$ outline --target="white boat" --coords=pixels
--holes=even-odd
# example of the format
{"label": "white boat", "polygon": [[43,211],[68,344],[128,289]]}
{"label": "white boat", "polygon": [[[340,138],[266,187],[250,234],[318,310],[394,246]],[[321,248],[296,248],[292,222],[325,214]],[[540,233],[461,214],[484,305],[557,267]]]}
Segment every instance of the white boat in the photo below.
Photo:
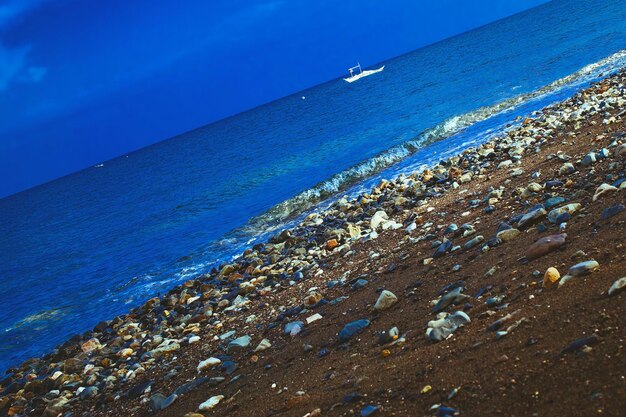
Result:
{"label": "white boat", "polygon": [[384,68],[384,65],[378,69],[372,70],[367,70],[363,71],[359,63],[357,65],[348,69],[349,73],[350,73],[350,77],[344,79],[346,82],[351,83],[357,80],[376,73],[382,72]]}

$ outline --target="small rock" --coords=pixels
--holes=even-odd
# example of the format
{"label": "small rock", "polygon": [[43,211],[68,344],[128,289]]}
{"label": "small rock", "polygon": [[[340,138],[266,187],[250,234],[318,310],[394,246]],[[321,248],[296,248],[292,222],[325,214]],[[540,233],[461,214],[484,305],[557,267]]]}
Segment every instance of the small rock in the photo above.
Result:
{"label": "small rock", "polygon": [[251,341],[251,337],[247,335],[238,338],[228,343],[228,351],[239,350],[248,347]]}
{"label": "small rock", "polygon": [[461,311],[457,311],[444,319],[428,323],[435,326],[428,329],[427,334],[430,340],[437,342],[443,341],[461,326],[471,321],[469,316],[465,313]]}
{"label": "small rock", "polygon": [[566,233],[562,233],[562,234],[546,236],[538,240],[532,245],[529,248],[526,253],[526,259],[531,260],[538,258],[547,254],[559,248],[565,244],[567,235]]}
{"label": "small rock", "polygon": [[521,233],[518,229],[514,228],[509,228],[511,229],[506,229],[501,231],[497,233],[496,237],[504,242],[505,242],[509,241],[513,239]]}
{"label": "small rock", "polygon": [[622,291],[626,288],[626,276],[615,281],[609,289],[608,291],[608,295],[611,296],[615,295]]}
{"label": "small rock", "polygon": [[212,368],[213,367],[222,363],[220,359],[213,357],[207,359],[200,362],[197,367],[197,371],[200,372],[206,369]]}
{"label": "small rock", "polygon": [[601,215],[601,220],[606,220],[616,215],[625,210],[625,206],[622,204],[616,204],[614,205],[604,209]]}
{"label": "small rock", "polygon": [[379,311],[383,311],[388,309],[394,305],[398,300],[396,295],[391,292],[387,290],[383,290],[377,300],[374,306],[374,310]]}
{"label": "small rock", "polygon": [[151,409],[155,412],[162,410],[170,406],[178,397],[175,393],[166,398],[163,394],[157,392],[150,397],[150,403]]}
{"label": "small rock", "polygon": [[581,164],[586,167],[591,165],[596,162],[596,155],[594,152],[590,152],[582,159]]}
{"label": "small rock", "polygon": [[271,347],[272,346],[271,343],[268,339],[263,339],[254,350],[256,352],[261,352]]}
{"label": "small rock", "polygon": [[544,277],[542,287],[549,288],[553,286],[559,281],[560,277],[561,277],[559,272],[556,268],[552,267],[551,267],[546,270]]}
{"label": "small rock", "polygon": [[199,406],[199,410],[203,411],[207,411],[212,409],[219,404],[219,402],[225,398],[223,395],[218,395],[210,398],[206,401],[200,404]]}
{"label": "small rock", "polygon": [[366,319],[360,319],[362,320],[357,320],[349,323],[345,325],[339,334],[339,342],[342,343],[346,342],[369,326],[370,321]]}
{"label": "small rock", "polygon": [[571,216],[571,215],[579,210],[582,206],[578,203],[573,203],[554,209],[548,213],[548,220],[552,223],[558,224],[558,218],[563,215],[567,213]]}
{"label": "small rock", "polygon": [[605,194],[609,192],[614,192],[619,190],[615,187],[611,185],[604,183],[603,182],[596,190],[592,199],[594,202],[604,194]]}

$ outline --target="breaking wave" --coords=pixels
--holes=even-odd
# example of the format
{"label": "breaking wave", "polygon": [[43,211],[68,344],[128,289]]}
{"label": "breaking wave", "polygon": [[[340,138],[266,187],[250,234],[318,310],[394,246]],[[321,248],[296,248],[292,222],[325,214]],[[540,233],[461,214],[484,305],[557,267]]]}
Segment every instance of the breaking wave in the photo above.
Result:
{"label": "breaking wave", "polygon": [[281,224],[309,210],[321,202],[409,157],[421,148],[454,135],[475,124],[501,114],[508,113],[523,105],[535,100],[547,98],[565,89],[579,88],[584,85],[626,67],[626,51],[625,49],[595,63],[590,64],[571,74],[533,91],[515,96],[490,106],[485,106],[468,113],[452,117],[437,125],[422,132],[414,138],[402,144],[393,147],[380,154],[339,173],[303,192],[274,206],[263,214],[250,220],[244,228],[248,233],[257,232],[268,232],[279,228]]}

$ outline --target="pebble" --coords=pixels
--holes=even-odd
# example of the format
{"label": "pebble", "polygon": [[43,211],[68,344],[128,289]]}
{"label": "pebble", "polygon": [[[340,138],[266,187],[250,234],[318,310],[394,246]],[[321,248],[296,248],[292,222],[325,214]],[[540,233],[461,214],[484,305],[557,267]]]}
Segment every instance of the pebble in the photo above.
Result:
{"label": "pebble", "polygon": [[346,324],[340,332],[338,338],[340,343],[346,342],[354,336],[362,331],[370,325],[370,321],[366,319],[360,319]]}
{"label": "pebble", "polygon": [[540,239],[533,243],[526,252],[526,259],[531,260],[536,259],[549,253],[559,248],[565,244],[567,235],[568,234],[564,233],[560,234],[547,236]]}
{"label": "pebble", "polygon": [[150,405],[151,409],[155,412],[162,410],[168,407],[175,402],[178,397],[175,393],[166,398],[163,394],[157,392],[150,397]]}
{"label": "pebble", "polygon": [[604,183],[603,182],[596,190],[592,199],[592,201],[596,201],[603,195],[607,193],[612,192],[618,191],[618,188],[615,187],[611,185]]}
{"label": "pebble", "polygon": [[484,241],[484,237],[481,235],[479,235],[466,242],[463,248],[465,249],[463,250],[468,250],[477,245],[483,241]]}
{"label": "pebble", "polygon": [[583,262],[579,263],[571,267],[568,271],[568,275],[575,276],[582,276],[590,274],[599,268],[599,263],[594,260],[590,260]]}
{"label": "pebble", "polygon": [[560,167],[559,171],[559,175],[563,176],[564,175],[570,174],[576,171],[575,167],[570,163],[565,163]]}
{"label": "pebble", "polygon": [[239,350],[248,347],[251,341],[251,337],[247,335],[238,338],[228,343],[228,351]]}
{"label": "pebble", "polygon": [[620,213],[625,210],[625,206],[622,204],[616,204],[611,206],[604,209],[601,215],[601,220],[606,220]]}
{"label": "pebble", "polygon": [[304,323],[301,321],[294,321],[296,322],[291,322],[286,324],[284,328],[284,334],[294,336],[300,333],[304,327]]}
{"label": "pebble", "polygon": [[514,228],[510,228],[510,229],[503,230],[497,233],[496,237],[504,242],[510,241],[516,237],[521,233],[518,229]]}
{"label": "pebble", "polygon": [[609,288],[608,293],[609,297],[617,294],[625,289],[626,289],[626,277],[622,277],[614,282],[610,288]]}
{"label": "pebble", "polygon": [[465,313],[461,311],[456,311],[456,312],[448,316],[444,319],[429,323],[436,327],[428,327],[427,334],[430,340],[437,342],[442,341],[446,339],[461,326],[471,321],[469,316]]}
{"label": "pebble", "polygon": [[553,286],[559,281],[560,277],[561,277],[559,272],[556,268],[552,267],[551,267],[546,270],[546,271],[544,275],[542,287],[549,288]]}
{"label": "pebble", "polygon": [[562,356],[563,354],[575,352],[585,347],[596,343],[599,341],[599,337],[595,334],[590,335],[592,336],[585,337],[577,340],[571,343],[562,350],[561,352]]}
{"label": "pebble", "polygon": [[547,212],[543,207],[539,207],[532,210],[521,217],[517,223],[517,228],[524,228],[525,226],[529,226],[535,223],[545,216]]}
{"label": "pebble", "polygon": [[257,346],[254,351],[257,352],[261,352],[268,349],[272,346],[271,342],[267,339],[263,339]]}
{"label": "pebble", "polygon": [[212,409],[219,404],[219,402],[225,398],[223,395],[217,395],[210,398],[206,401],[204,402],[199,405],[199,410],[204,411],[208,411]]}
{"label": "pebble", "polygon": [[368,417],[373,415],[378,412],[379,408],[379,407],[371,405],[368,405],[362,408],[360,413],[361,417]]}
{"label": "pebble", "polygon": [[392,307],[398,300],[397,296],[390,291],[384,289],[380,294],[374,306],[374,310],[379,311],[383,311],[388,309]]}
{"label": "pebble", "polygon": [[596,155],[594,152],[590,152],[582,159],[581,164],[586,167],[591,165],[596,162]]}
{"label": "pebble", "polygon": [[558,224],[557,219],[562,215],[567,213],[571,216],[574,213],[578,211],[582,207],[580,203],[572,203],[566,205],[562,207],[551,210],[548,214],[548,221]]}
{"label": "pebble", "polygon": [[432,258],[436,259],[445,255],[452,247],[452,242],[446,239],[439,245],[439,246],[432,256]]}
{"label": "pebble", "polygon": [[220,359],[213,357],[207,359],[200,362],[197,367],[197,371],[200,372],[206,369],[208,369],[218,365],[222,363]]}
{"label": "pebble", "polygon": [[433,313],[437,313],[444,310],[452,304],[458,304],[465,301],[469,296],[462,293],[463,287],[457,287],[448,293],[441,297],[441,298],[434,306],[432,310]]}

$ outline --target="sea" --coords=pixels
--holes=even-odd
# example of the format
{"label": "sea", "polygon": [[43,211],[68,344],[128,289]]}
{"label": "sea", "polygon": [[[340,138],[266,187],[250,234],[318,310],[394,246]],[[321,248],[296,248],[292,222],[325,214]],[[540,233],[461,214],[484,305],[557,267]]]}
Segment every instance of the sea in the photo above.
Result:
{"label": "sea", "polygon": [[381,179],[412,172],[495,136],[539,109],[568,97],[584,86],[626,66],[626,2],[622,0],[556,0],[535,8],[389,60],[368,65],[369,70],[385,64],[385,70],[350,84],[339,78],[37,187],[0,200],[0,373],[31,357],[46,354],[73,335],[87,331],[103,320],[108,320],[238,255],[246,248],[294,224],[309,212],[323,209],[343,195],[357,195]]}

